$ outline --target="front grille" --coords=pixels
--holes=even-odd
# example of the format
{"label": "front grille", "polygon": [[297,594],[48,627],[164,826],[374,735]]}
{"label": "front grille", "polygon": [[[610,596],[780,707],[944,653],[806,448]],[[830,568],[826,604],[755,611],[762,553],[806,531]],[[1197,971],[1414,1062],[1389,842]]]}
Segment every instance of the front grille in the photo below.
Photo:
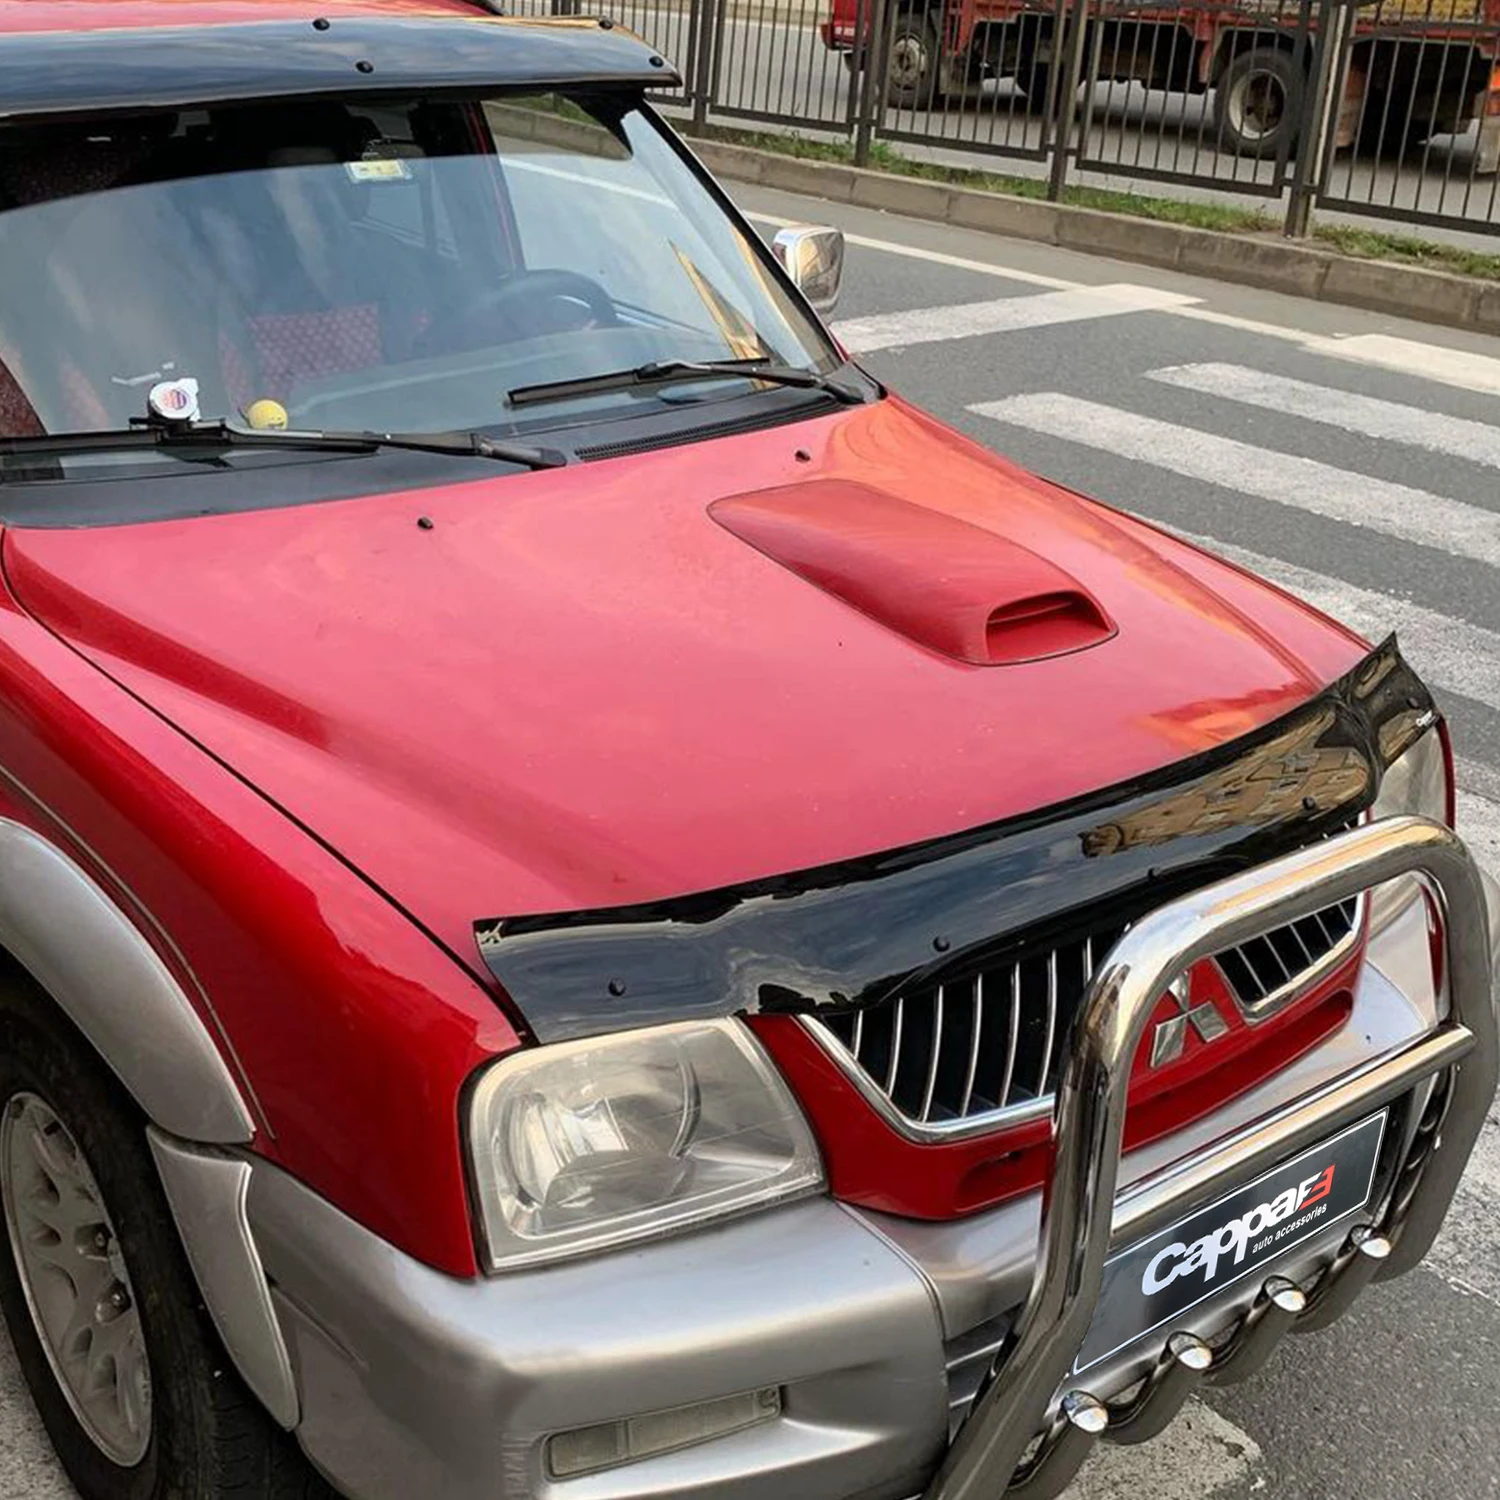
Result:
{"label": "front grille", "polygon": [[[1121,925],[1061,943],[1020,949],[999,963],[974,970],[955,969],[897,993],[875,1006],[814,1021],[839,1045],[843,1059],[903,1120],[926,1128],[965,1127],[1002,1115],[1018,1119],[1049,1112],[1068,1030],[1097,964],[1126,930]],[[1349,949],[1359,922],[1359,901],[1353,898],[1214,956],[1226,980],[1247,1010],[1262,1007],[1312,982]]]}
{"label": "front grille", "polygon": [[1215,956],[1221,971],[1239,1003],[1252,1010],[1286,991],[1290,987],[1301,987],[1307,974],[1321,968],[1330,955],[1347,944],[1359,923],[1359,899],[1355,897],[1258,937]]}

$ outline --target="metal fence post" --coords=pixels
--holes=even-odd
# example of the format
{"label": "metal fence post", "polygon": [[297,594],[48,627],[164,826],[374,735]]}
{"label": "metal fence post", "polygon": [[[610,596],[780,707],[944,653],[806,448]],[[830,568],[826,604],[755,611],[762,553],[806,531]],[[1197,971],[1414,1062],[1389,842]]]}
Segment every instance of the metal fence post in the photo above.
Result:
{"label": "metal fence post", "polygon": [[1048,197],[1053,202],[1061,200],[1066,185],[1068,161],[1077,115],[1077,95],[1081,79],[1086,36],[1088,31],[1087,16],[1089,0],[1075,0],[1069,20],[1066,38],[1066,57],[1061,89],[1049,99],[1049,108],[1056,111],[1053,138],[1053,157],[1049,176]]}
{"label": "metal fence post", "polygon": [[1330,132],[1336,129],[1343,89],[1345,44],[1349,35],[1354,0],[1321,0],[1317,13],[1309,91],[1305,97],[1298,132],[1294,173],[1283,229],[1285,237],[1304,238],[1310,233],[1312,208],[1323,181],[1330,155]]}
{"label": "metal fence post", "polygon": [[887,13],[894,0],[869,0],[872,10],[870,35],[861,75],[861,91],[854,147],[854,162],[857,167],[866,167],[869,163],[872,136],[883,115],[885,101]]}
{"label": "metal fence post", "polygon": [[692,80],[692,129],[699,134],[705,130],[717,75],[716,56],[720,28],[716,24],[717,12],[724,0],[691,0],[690,34],[694,50]]}

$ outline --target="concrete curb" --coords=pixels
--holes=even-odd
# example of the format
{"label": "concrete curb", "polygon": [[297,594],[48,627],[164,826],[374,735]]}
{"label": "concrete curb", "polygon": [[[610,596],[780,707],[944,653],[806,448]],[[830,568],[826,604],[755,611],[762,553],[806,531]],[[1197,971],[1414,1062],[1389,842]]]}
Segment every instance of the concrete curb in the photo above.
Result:
{"label": "concrete curb", "polygon": [[1144,218],[1014,197],[694,138],[689,143],[705,165],[718,176],[1014,238],[1025,239],[1429,322],[1500,333],[1500,284],[1399,263],[1358,259],[1326,248],[1165,223]]}

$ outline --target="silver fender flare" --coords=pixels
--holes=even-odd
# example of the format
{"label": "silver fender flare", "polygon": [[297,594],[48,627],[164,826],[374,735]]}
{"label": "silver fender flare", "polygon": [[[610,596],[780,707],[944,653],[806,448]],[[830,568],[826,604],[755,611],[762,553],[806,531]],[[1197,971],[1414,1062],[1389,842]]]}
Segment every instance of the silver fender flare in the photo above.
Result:
{"label": "silver fender flare", "polygon": [[236,1368],[280,1425],[296,1426],[299,1404],[290,1362],[271,1303],[270,1292],[244,1212],[250,1165],[209,1148],[250,1143],[256,1124],[221,1051],[182,988],[129,916],[65,853],[26,826],[0,818],[0,943],[89,1041],[148,1118],[147,1136],[182,1242],[208,1309]]}
{"label": "silver fender flare", "polygon": [[218,1045],[177,981],[131,919],[79,865],[35,831],[11,820],[0,818],[0,945],[25,969],[91,1043],[149,1119],[164,1132],[188,1140],[223,1145],[249,1143],[255,1135],[255,1120]]}

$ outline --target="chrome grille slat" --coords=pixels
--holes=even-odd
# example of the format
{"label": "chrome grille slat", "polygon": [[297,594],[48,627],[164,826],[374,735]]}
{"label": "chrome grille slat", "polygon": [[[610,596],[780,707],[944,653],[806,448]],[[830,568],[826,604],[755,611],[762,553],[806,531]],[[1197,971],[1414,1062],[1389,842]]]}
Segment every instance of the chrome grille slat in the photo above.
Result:
{"label": "chrome grille slat", "polygon": [[1281,973],[1280,983],[1286,983],[1292,981],[1298,971],[1286,963],[1275,942],[1269,936],[1261,940],[1269,953],[1272,960]]}
{"label": "chrome grille slat", "polygon": [[1058,1000],[1057,949],[1051,949],[1047,955],[1047,1010],[1046,1027],[1034,1093],[1037,1098],[1049,1092],[1052,1053],[1056,1030]]}
{"label": "chrome grille slat", "polygon": [[1003,1080],[997,1098],[997,1107],[1004,1108],[1010,1104],[1021,1017],[1021,986],[1020,967],[1018,963],[1011,967],[1010,992],[1010,1007],[1007,1050]]}
{"label": "chrome grille slat", "polygon": [[904,1017],[905,999],[904,995],[898,993],[895,1004],[888,1067],[884,1088],[884,1092],[888,1097],[893,1095],[898,1074]]}
{"label": "chrome grille slat", "polygon": [[943,1027],[944,999],[944,986],[938,985],[933,1011],[933,1022],[928,1069],[919,1119],[924,1123],[929,1120],[942,1054],[941,1044]]}
{"label": "chrome grille slat", "polygon": [[1265,955],[1259,951],[1254,940],[1241,946],[1239,951],[1251,973],[1256,985],[1268,993],[1281,981],[1274,976],[1267,977],[1263,970]]}
{"label": "chrome grille slat", "polygon": [[[1101,959],[1126,930],[1124,922],[1060,942],[1013,948],[999,961],[956,964],[874,1006],[810,1023],[863,1091],[901,1127],[935,1135],[984,1129],[1048,1115],[1064,1036]],[[1354,947],[1362,920],[1362,901],[1356,898],[1263,934],[1215,956],[1221,975],[1237,1001],[1248,1010],[1270,1009],[1334,968]]]}
{"label": "chrome grille slat", "polygon": [[1312,951],[1303,937],[1300,922],[1294,922],[1288,926],[1287,930],[1295,941],[1302,954],[1305,966],[1310,967],[1316,962]]}
{"label": "chrome grille slat", "polygon": [[983,1023],[985,975],[981,972],[976,978],[971,1029],[971,1045],[964,1087],[958,1113],[961,1118],[969,1113],[981,1052],[981,1042]]}

